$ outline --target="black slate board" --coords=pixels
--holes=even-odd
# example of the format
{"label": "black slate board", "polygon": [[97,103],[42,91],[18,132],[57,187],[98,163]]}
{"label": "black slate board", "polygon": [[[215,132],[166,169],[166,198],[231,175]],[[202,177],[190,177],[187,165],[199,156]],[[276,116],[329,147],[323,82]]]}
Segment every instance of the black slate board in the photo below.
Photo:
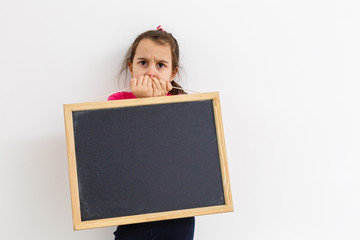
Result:
{"label": "black slate board", "polygon": [[222,182],[217,139],[212,100],[116,108],[95,110],[73,111],[73,122],[81,216],[83,221],[169,211],[221,205],[225,204]]}

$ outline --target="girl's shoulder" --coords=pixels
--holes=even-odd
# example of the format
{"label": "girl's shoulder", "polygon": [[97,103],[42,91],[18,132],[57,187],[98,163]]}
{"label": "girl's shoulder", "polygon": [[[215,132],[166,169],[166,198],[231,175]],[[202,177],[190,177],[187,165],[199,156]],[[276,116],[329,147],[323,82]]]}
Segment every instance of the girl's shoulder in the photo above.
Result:
{"label": "girl's shoulder", "polygon": [[116,93],[115,93],[109,96],[108,99],[109,101],[114,100],[132,99],[136,98],[136,96],[131,92],[118,92]]}

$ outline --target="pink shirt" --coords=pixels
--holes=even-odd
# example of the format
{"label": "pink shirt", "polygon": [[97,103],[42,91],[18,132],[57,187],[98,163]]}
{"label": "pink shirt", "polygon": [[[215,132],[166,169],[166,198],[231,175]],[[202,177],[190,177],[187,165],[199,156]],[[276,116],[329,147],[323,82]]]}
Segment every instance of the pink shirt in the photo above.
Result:
{"label": "pink shirt", "polygon": [[111,100],[116,100],[131,99],[138,98],[131,92],[119,92],[115,93],[109,96],[108,98],[109,102]]}
{"label": "pink shirt", "polygon": [[[115,93],[109,96],[108,98],[109,102],[111,100],[118,100],[129,99],[133,99],[138,98],[131,92],[118,92],[116,93]],[[172,94],[168,93],[167,96],[171,95]]]}

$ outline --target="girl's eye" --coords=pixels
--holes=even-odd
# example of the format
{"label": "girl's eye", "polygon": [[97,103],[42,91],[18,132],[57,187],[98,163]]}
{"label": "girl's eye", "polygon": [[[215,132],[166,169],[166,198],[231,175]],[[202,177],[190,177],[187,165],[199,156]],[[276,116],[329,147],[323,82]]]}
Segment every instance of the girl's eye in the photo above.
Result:
{"label": "girl's eye", "polygon": [[139,61],[140,65],[144,66],[148,63],[145,61],[140,61],[140,63]]}
{"label": "girl's eye", "polygon": [[165,67],[166,66],[162,63],[160,63],[157,65],[161,68]]}

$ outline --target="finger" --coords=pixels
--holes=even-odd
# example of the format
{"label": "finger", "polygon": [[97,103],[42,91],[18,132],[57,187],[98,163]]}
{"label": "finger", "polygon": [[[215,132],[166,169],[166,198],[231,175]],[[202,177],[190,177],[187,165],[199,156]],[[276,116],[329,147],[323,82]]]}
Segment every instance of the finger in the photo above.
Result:
{"label": "finger", "polygon": [[142,76],[138,79],[137,86],[142,86],[143,82],[144,76]]}
{"label": "finger", "polygon": [[160,83],[162,91],[166,93],[167,91],[166,86],[166,82],[165,81],[161,81],[160,79]]}
{"label": "finger", "polygon": [[157,85],[153,79],[151,80],[153,81],[151,81],[153,89],[157,91],[159,90]]}
{"label": "finger", "polygon": [[166,85],[166,89],[169,93],[172,89],[172,86],[170,82],[168,82],[166,83],[167,87]]}
{"label": "finger", "polygon": [[162,88],[160,82],[155,76],[154,78],[152,78],[159,92]]}
{"label": "finger", "polygon": [[142,84],[142,86],[147,86],[148,85],[149,77],[147,74],[146,76],[144,76]]}
{"label": "finger", "polygon": [[132,78],[130,82],[130,87],[133,89],[137,84],[137,78]]}
{"label": "finger", "polygon": [[151,80],[153,79],[149,77],[147,83],[146,87],[147,86],[148,87],[152,87],[153,80]]}
{"label": "finger", "polygon": [[157,86],[154,81],[151,81],[152,86],[153,90],[153,96],[158,96],[159,94],[159,88],[158,90]]}

